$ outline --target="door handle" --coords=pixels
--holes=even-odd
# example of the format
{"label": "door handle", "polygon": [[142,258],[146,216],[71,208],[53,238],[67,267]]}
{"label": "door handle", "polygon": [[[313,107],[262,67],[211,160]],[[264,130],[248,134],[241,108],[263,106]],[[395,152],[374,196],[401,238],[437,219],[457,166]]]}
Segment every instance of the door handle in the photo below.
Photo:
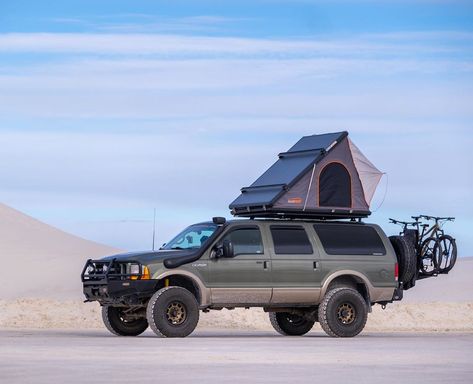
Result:
{"label": "door handle", "polygon": [[318,263],[319,262],[315,261],[313,263],[313,268],[315,271],[318,267]]}
{"label": "door handle", "polygon": [[269,261],[256,261],[256,264],[263,264],[263,268],[266,269],[268,269]]}

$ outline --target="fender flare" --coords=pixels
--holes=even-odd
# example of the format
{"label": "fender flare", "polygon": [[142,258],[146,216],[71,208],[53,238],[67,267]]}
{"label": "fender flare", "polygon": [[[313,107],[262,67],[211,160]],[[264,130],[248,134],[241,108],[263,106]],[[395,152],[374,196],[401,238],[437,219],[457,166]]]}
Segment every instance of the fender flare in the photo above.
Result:
{"label": "fender flare", "polygon": [[172,269],[159,274],[153,275],[153,279],[162,280],[168,277],[177,276],[181,276],[185,277],[189,279],[198,287],[199,293],[200,298],[199,303],[200,306],[205,306],[210,305],[210,289],[206,287],[200,278],[194,274],[188,271],[180,269]]}
{"label": "fender flare", "polygon": [[326,277],[322,284],[321,291],[321,296],[319,297],[324,297],[331,282],[337,278],[343,276],[348,276],[353,277],[357,280],[361,280],[361,281],[365,286],[367,290],[368,296],[368,301],[372,295],[374,288],[367,277],[363,274],[359,272],[352,270],[338,270]]}

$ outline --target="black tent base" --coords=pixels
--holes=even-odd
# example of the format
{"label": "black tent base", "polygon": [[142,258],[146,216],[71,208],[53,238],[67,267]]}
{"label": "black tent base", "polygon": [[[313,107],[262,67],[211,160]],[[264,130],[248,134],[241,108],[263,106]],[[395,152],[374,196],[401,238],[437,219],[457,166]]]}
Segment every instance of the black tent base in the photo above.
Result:
{"label": "black tent base", "polygon": [[368,217],[372,212],[368,211],[353,210],[331,209],[318,209],[315,211],[305,210],[307,211],[284,209],[277,209],[263,206],[257,207],[253,206],[251,207],[247,207],[233,208],[231,212],[234,216],[242,217],[259,218],[297,219],[307,219],[328,220],[351,219],[364,218]]}

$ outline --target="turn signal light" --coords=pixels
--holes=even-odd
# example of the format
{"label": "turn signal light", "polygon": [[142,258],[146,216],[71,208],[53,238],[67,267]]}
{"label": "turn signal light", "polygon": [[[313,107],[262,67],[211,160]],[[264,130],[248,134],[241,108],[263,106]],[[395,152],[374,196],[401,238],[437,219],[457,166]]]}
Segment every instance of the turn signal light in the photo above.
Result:
{"label": "turn signal light", "polygon": [[147,266],[143,266],[142,277],[141,275],[141,280],[146,280],[150,279],[150,274],[149,270]]}

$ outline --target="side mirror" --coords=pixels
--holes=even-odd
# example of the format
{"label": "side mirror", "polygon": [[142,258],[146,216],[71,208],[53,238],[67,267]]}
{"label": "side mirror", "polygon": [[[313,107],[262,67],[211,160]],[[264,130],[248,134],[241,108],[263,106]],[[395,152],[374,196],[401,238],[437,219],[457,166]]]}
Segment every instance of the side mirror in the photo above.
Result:
{"label": "side mirror", "polygon": [[231,258],[234,257],[234,252],[233,243],[229,240],[227,239],[223,241],[223,257],[227,258]]}
{"label": "side mirror", "polygon": [[212,249],[210,255],[210,259],[217,259],[223,257],[223,247],[222,243],[217,243]]}

